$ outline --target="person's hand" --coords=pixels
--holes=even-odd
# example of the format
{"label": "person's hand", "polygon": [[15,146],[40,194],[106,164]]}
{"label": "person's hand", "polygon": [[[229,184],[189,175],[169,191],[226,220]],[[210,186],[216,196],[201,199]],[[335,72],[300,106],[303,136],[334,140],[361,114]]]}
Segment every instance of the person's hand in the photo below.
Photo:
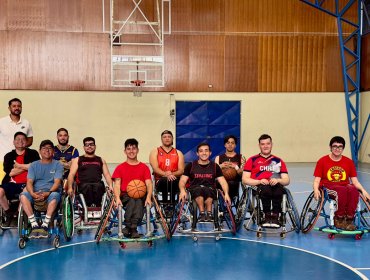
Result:
{"label": "person's hand", "polygon": [[181,191],[179,195],[179,200],[180,202],[185,201],[186,201],[187,197],[187,195],[185,191]]}
{"label": "person's hand", "polygon": [[225,193],[224,198],[225,198],[225,202],[229,205],[231,205],[231,201],[230,197],[228,193]]}
{"label": "person's hand", "polygon": [[272,186],[274,186],[279,183],[277,178],[272,178],[269,180],[269,184]]}
{"label": "person's hand", "polygon": [[370,194],[368,192],[364,190],[362,193],[362,194],[367,202],[370,202]]}
{"label": "person's hand", "polygon": [[118,198],[116,197],[114,201],[115,207],[118,208],[119,206],[123,207],[123,205],[121,200],[118,196]]}
{"label": "person's hand", "polygon": [[168,181],[173,181],[177,179],[177,177],[173,175],[171,171],[165,171],[165,173],[164,177],[166,177]]}
{"label": "person's hand", "polygon": [[260,182],[261,185],[269,185],[269,183],[270,185],[269,180],[265,179],[261,179]]}
{"label": "person's hand", "polygon": [[319,189],[314,189],[314,196],[315,200],[317,200],[321,197],[321,193]]}
{"label": "person's hand", "polygon": [[39,191],[35,193],[34,192],[32,196],[35,201],[43,201],[44,199],[43,192]]}
{"label": "person's hand", "polygon": [[150,206],[150,208],[152,204],[151,197],[152,196],[147,196],[146,200],[145,201],[144,206]]}
{"label": "person's hand", "polygon": [[68,195],[72,198],[74,194],[73,188],[68,188],[68,192],[67,190]]}

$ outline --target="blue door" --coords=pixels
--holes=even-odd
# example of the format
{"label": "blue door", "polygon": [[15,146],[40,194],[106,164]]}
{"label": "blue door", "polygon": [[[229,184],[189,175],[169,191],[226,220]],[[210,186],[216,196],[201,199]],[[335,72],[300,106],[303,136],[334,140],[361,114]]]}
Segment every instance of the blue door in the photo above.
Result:
{"label": "blue door", "polygon": [[[197,159],[196,150],[197,145],[202,142],[206,142],[210,144],[212,151],[211,159],[213,160],[217,155],[224,153],[224,146],[223,141],[224,137],[231,134],[236,136],[238,139],[238,143],[240,143],[240,101],[176,101],[176,147],[183,152],[186,163]],[[241,151],[238,144],[237,148],[237,152]]]}

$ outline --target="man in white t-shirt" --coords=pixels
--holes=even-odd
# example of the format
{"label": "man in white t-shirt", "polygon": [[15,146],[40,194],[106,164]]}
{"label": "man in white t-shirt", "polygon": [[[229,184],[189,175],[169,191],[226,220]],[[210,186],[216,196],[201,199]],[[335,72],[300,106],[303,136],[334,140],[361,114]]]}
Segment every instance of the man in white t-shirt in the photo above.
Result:
{"label": "man in white t-shirt", "polygon": [[13,98],[8,102],[10,114],[7,116],[0,119],[0,173],[0,183],[5,175],[3,168],[3,162],[4,156],[14,148],[13,144],[14,136],[16,132],[22,132],[27,135],[27,140],[26,147],[31,146],[33,141],[33,132],[32,127],[29,121],[21,118],[22,108],[22,102],[17,98]]}

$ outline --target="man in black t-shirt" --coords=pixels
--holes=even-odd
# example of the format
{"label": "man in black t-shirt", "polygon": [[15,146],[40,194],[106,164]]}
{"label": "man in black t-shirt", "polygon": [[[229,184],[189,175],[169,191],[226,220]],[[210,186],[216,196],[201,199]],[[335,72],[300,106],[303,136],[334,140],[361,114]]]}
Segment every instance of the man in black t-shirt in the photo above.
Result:
{"label": "man in black t-shirt", "polygon": [[197,152],[198,160],[190,163],[186,165],[184,172],[180,179],[179,185],[180,193],[179,200],[182,201],[186,199],[186,185],[189,179],[190,180],[188,189],[191,195],[192,199],[195,199],[200,213],[198,220],[200,222],[209,221],[213,221],[212,208],[213,199],[216,199],[216,180],[219,182],[225,194],[225,201],[230,204],[230,198],[228,192],[228,185],[223,175],[220,167],[214,162],[209,160],[211,153],[210,145],[206,143],[202,143],[197,146]]}

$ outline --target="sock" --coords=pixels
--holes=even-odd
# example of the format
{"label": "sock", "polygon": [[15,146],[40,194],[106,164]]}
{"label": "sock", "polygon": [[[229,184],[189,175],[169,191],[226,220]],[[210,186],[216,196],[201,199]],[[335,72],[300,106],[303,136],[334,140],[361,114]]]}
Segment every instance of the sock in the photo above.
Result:
{"label": "sock", "polygon": [[32,216],[29,216],[29,220],[31,224],[32,228],[36,227],[39,225],[37,223],[34,215],[30,215]]}
{"label": "sock", "polygon": [[43,221],[42,227],[47,227],[48,229],[51,217],[46,215],[45,218],[44,223]]}

